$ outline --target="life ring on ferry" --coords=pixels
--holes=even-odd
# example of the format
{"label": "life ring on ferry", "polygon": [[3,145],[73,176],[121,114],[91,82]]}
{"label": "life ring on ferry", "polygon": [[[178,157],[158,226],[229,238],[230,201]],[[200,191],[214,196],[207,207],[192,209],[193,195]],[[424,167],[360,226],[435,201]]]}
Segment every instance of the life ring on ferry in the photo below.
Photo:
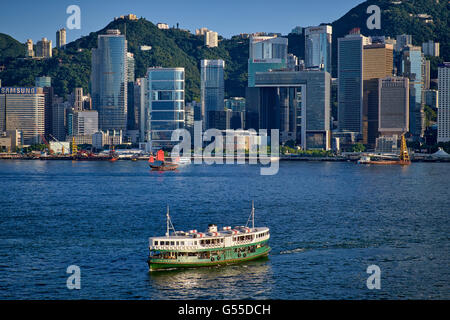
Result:
{"label": "life ring on ferry", "polygon": [[243,257],[245,258],[246,257],[246,253],[243,253]]}
{"label": "life ring on ferry", "polygon": [[214,261],[214,257],[211,257],[211,261]]}
{"label": "life ring on ferry", "polygon": [[217,258],[218,262],[220,260],[220,256],[218,256]]}
{"label": "life ring on ferry", "polygon": [[238,257],[241,257],[241,253],[238,253]]}

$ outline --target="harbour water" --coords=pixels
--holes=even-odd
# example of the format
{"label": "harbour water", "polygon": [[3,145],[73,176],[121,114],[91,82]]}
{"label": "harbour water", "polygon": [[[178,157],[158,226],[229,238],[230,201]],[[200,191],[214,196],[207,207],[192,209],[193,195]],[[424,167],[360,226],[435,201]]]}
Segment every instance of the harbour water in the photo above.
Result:
{"label": "harbour water", "polygon": [[[281,162],[278,174],[261,177],[259,167],[254,165],[190,165],[173,172],[151,172],[146,162],[118,161],[114,162],[30,161],[1,160],[0,165],[0,299],[427,299],[450,298],[450,194],[449,165],[445,163],[414,163],[409,166],[369,166],[346,162]],[[246,224],[253,199],[256,207],[256,225],[270,227],[272,252],[268,259],[232,266],[149,273],[146,262],[148,237],[165,234],[165,205],[170,204],[173,223],[178,230],[205,229],[209,223],[232,226]],[[69,290],[65,284],[69,275],[65,272],[69,265],[78,265],[81,271],[81,290]],[[381,268],[381,289],[369,290],[366,285],[368,266],[374,264]]]}

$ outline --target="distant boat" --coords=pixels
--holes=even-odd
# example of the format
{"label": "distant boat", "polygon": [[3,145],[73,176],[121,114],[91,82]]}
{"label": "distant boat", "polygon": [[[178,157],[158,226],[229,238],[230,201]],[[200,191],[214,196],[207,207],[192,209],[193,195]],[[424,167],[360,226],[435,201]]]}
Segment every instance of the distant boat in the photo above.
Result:
{"label": "distant boat", "polygon": [[154,158],[152,154],[149,159],[149,164],[150,168],[154,171],[172,171],[177,169],[178,168],[178,164],[170,162],[166,162],[164,159],[164,151],[160,149],[157,153],[156,160]]}

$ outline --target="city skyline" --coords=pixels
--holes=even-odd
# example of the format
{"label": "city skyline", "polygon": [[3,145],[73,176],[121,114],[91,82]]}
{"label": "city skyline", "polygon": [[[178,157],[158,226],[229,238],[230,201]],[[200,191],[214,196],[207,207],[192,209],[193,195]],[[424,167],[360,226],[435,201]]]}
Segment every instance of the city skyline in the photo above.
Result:
{"label": "city skyline", "polygon": [[[0,19],[0,28],[1,32],[9,35],[24,44],[29,38],[36,42],[45,36],[56,45],[56,31],[62,28],[66,28],[67,43],[101,29],[115,17],[131,13],[136,14],[138,18],[143,17],[155,24],[159,22],[166,23],[171,27],[179,23],[179,27],[194,32],[196,28],[206,27],[217,32],[221,36],[228,38],[239,33],[272,32],[287,34],[296,26],[307,27],[335,21],[355,6],[364,1],[358,0],[345,0],[338,3],[332,0],[321,0],[313,3],[302,0],[298,1],[283,0],[280,6],[291,8],[275,16],[273,12],[273,5],[267,1],[259,2],[257,6],[250,2],[243,2],[231,1],[225,6],[217,1],[211,2],[201,0],[193,4],[176,0],[170,3],[147,2],[135,1],[124,3],[117,1],[102,1],[90,2],[83,0],[74,2],[65,0],[56,2],[46,0],[32,11],[22,11],[22,19],[16,19],[13,14],[7,14]],[[73,4],[78,5],[81,10],[81,30],[69,30],[66,25],[66,21],[69,16],[66,12],[67,7]],[[36,15],[41,16],[39,28],[34,27],[34,23]],[[33,4],[28,0],[23,1],[24,8]],[[229,20],[223,19],[224,15],[234,21],[231,25]],[[173,11],[173,6],[180,9]],[[204,14],[206,7],[209,14]]]}

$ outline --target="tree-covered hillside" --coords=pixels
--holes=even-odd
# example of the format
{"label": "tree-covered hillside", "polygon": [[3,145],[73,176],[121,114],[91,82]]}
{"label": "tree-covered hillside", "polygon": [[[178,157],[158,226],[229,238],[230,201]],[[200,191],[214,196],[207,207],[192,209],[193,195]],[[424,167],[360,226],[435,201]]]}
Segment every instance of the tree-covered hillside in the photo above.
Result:
{"label": "tree-covered hillside", "polygon": [[[186,101],[199,100],[200,94],[200,59],[222,59],[226,62],[225,73],[225,86],[226,96],[244,96],[247,81],[248,40],[236,37],[227,40],[220,37],[219,48],[208,48],[203,45],[203,37],[178,29],[160,30],[152,23],[142,18],[135,21],[120,19],[111,22],[104,28],[68,44],[64,51],[54,49],[54,58],[42,60],[32,60],[16,59],[25,55],[25,46],[7,35],[0,34],[0,64],[5,67],[0,76],[4,85],[13,86],[21,86],[34,85],[34,77],[45,75],[51,76],[56,93],[63,96],[71,92],[76,85],[88,90],[91,64],[91,49],[97,47],[97,36],[109,29],[117,29],[126,34],[128,42],[128,51],[134,53],[136,62],[136,77],[144,77],[147,68],[152,66],[173,67],[184,67],[186,71]],[[421,45],[424,41],[433,40],[441,43],[441,57],[431,59],[432,77],[436,76],[437,64],[443,60],[450,61],[450,34],[449,21],[450,5],[448,1],[426,0],[369,0],[355,7],[342,17],[332,23],[333,29],[333,72],[336,77],[337,54],[336,56],[337,38],[345,36],[352,28],[359,27],[363,35],[384,35],[394,37],[398,34],[412,34],[414,45]],[[369,14],[365,13],[370,4],[377,4],[381,9],[381,30],[368,30],[366,24]],[[304,59],[304,35],[288,34],[289,46],[288,51]],[[433,22],[426,23],[416,14],[429,14]],[[152,46],[151,51],[140,51],[140,45]]]}

